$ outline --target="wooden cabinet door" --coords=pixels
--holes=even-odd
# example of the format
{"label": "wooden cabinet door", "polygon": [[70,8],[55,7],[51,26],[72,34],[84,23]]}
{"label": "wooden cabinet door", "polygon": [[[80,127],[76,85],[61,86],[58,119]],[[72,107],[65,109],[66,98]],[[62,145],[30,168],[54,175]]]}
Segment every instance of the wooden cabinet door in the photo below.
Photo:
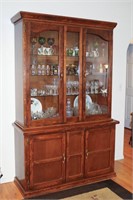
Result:
{"label": "wooden cabinet door", "polygon": [[65,178],[65,135],[64,133],[60,133],[58,134],[53,134],[36,136],[31,139],[30,144],[30,173],[31,171],[30,180],[30,186],[32,189],[35,188],[45,187],[55,185],[63,182]]}
{"label": "wooden cabinet door", "polygon": [[77,131],[73,131],[67,132],[67,151],[66,174],[66,179],[67,181],[74,180],[78,179],[83,177],[84,161],[84,131],[78,130]]}
{"label": "wooden cabinet door", "polygon": [[110,127],[101,127],[103,128],[91,129],[88,131],[86,131],[85,142],[85,175],[88,177],[96,176],[108,173],[114,171],[114,133],[114,128]]}
{"label": "wooden cabinet door", "polygon": [[64,85],[63,70],[64,72],[63,65],[64,67],[63,54],[64,41],[63,32],[63,26],[59,26],[59,25],[40,22],[27,22],[26,25],[26,30],[28,30],[26,36],[27,41],[26,42],[25,58],[26,64],[26,75],[25,79],[26,97],[25,105],[24,105],[26,112],[26,124],[34,127],[49,124],[49,125],[63,122],[63,95]]}
{"label": "wooden cabinet door", "polygon": [[89,120],[103,119],[110,118],[111,108],[111,83],[112,73],[111,75],[112,69],[112,38],[112,33],[106,30],[100,30],[84,29],[83,32],[83,76],[83,117],[85,121],[87,120],[91,121]]}
{"label": "wooden cabinet door", "polygon": [[82,119],[82,30],[80,27],[68,26],[64,28],[65,32],[65,40],[64,44],[65,50],[65,54],[64,65],[65,67],[64,71],[66,75],[65,80],[66,78],[66,87],[64,91],[65,103],[64,101],[65,109],[64,113],[66,113],[65,117],[65,121],[70,122],[74,121],[74,122],[83,120]]}

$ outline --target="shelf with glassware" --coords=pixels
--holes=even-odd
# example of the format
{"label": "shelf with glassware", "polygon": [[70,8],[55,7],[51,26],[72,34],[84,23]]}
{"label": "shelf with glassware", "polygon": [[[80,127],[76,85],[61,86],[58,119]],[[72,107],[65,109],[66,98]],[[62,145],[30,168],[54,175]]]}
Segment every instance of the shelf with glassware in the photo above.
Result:
{"label": "shelf with glassware", "polygon": [[86,115],[97,115],[106,114],[108,111],[108,65],[97,62],[86,62],[86,69],[85,73],[86,83],[85,87],[86,95],[88,99],[88,104],[86,103],[87,106],[85,107],[86,111]]}
{"label": "shelf with glassware", "polygon": [[[30,86],[31,104],[31,116],[33,120],[37,119],[58,117],[59,113],[59,107],[58,109],[59,99],[59,82],[60,80],[58,74],[58,69],[55,74],[54,76],[53,72],[53,70],[51,75],[48,67],[48,72],[46,69],[46,75],[31,75],[30,78]],[[40,71],[39,74],[41,74]]]}
{"label": "shelf with glassware", "polygon": [[[34,120],[38,120],[55,118],[59,117],[59,108],[57,102],[58,101],[53,99],[52,102],[51,99],[46,98],[42,100],[43,99],[39,97],[35,98],[37,97],[31,97],[31,119]],[[50,101],[49,103],[47,103],[45,102]]]}
{"label": "shelf with glassware", "polygon": [[85,75],[84,73],[85,79],[85,84],[86,100],[88,97],[88,105],[86,102],[85,107],[85,112],[86,116],[93,115],[103,115],[108,113],[108,71],[109,73],[108,64],[108,43],[106,39],[101,36],[95,35],[90,33],[86,33],[86,42],[85,49],[86,53],[85,58]]}
{"label": "shelf with glassware", "polygon": [[[59,78],[54,78],[51,76],[52,80],[48,80],[52,82],[48,82],[46,78],[45,82],[43,78],[42,80],[40,79],[44,77],[42,76],[37,76],[40,78],[35,80],[32,79],[36,76],[32,77],[31,92],[31,115],[32,119],[36,119],[49,118],[58,117],[59,113],[58,114],[59,110],[58,106],[59,100],[58,83]],[[37,85],[36,83],[37,80]]]}
{"label": "shelf with glassware", "polygon": [[92,81],[87,81],[86,84],[86,96],[90,97],[89,98],[87,106],[88,104],[87,108],[86,106],[87,115],[102,114],[103,114],[107,113],[108,107],[108,97],[107,88],[104,89],[104,87],[101,83],[101,85],[99,85],[99,80],[90,80]]}
{"label": "shelf with glassware", "polygon": [[[58,37],[58,31],[45,31],[41,33],[41,36],[31,36],[31,51],[30,49],[31,56],[30,54],[32,66],[31,68],[32,72],[32,75],[46,75],[44,74],[50,75],[49,73],[51,72],[52,74],[52,71],[55,76],[55,71],[57,71],[57,67],[59,60],[59,55],[58,48],[59,50]],[[56,73],[57,75],[57,72]]]}
{"label": "shelf with glassware", "polygon": [[60,82],[59,75],[59,65],[58,44],[58,32],[46,31],[40,36],[31,38],[31,57],[30,78],[30,84],[31,106],[31,116],[32,120],[36,120],[50,118],[54,118],[59,116],[59,80]]}
{"label": "shelf with glassware", "polygon": [[45,29],[45,31],[38,34],[35,33],[31,33],[31,40],[30,38],[31,46],[31,53],[34,54],[38,54],[39,56],[44,55],[57,55],[58,53],[58,44],[59,46],[58,41],[59,43],[58,38],[58,31],[46,31]]}
{"label": "shelf with glassware", "polygon": [[34,39],[34,46],[33,43],[32,41],[31,51],[31,64],[32,62],[31,69],[31,74],[34,75],[57,75],[58,73],[59,58],[59,54],[57,48],[58,50],[58,45],[52,45],[55,43],[55,39],[53,38],[48,38],[47,41],[48,45],[44,45],[46,40],[46,38],[45,37],[41,37],[37,38],[36,36],[36,38],[32,38],[31,41]]}
{"label": "shelf with glassware", "polygon": [[73,73],[75,74],[67,75],[66,90],[66,116],[68,117],[77,116],[77,109],[75,107],[75,102],[77,102],[77,98],[79,94],[79,75],[77,73],[78,69],[76,66],[76,70],[72,71],[71,69],[71,73]]}
{"label": "shelf with glassware", "polygon": [[67,56],[66,61],[67,59],[66,72],[66,80],[67,78],[66,87],[66,117],[68,118],[73,117],[77,117],[78,115],[78,107],[75,106],[75,102],[77,101],[77,98],[79,94],[79,50],[77,47],[78,51],[77,50],[76,55],[75,57],[75,52],[73,56],[68,55],[68,51],[67,54]]}

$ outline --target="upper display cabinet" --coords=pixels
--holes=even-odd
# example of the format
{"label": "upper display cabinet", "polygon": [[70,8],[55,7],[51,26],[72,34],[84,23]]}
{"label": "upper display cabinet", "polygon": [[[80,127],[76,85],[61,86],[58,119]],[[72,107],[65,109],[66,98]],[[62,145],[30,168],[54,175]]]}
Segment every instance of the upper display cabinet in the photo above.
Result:
{"label": "upper display cabinet", "polygon": [[62,27],[52,26],[48,26],[41,24],[35,23],[31,23],[30,40],[30,65],[29,63],[30,69],[29,84],[31,104],[30,106],[31,114],[31,121],[40,120],[51,121],[57,122],[61,122],[63,116],[62,111],[63,87],[60,86],[63,85],[63,53],[61,47],[63,44],[62,31]]}
{"label": "upper display cabinet", "polygon": [[16,36],[16,72],[16,121],[25,126],[37,126],[50,124],[63,123],[79,122],[98,119],[99,120],[107,119],[111,117],[111,104],[112,72],[112,43],[113,29],[116,25],[116,23],[98,21],[73,18],[31,13],[21,12],[19,14],[12,18],[12,22],[16,24],[15,28]]}

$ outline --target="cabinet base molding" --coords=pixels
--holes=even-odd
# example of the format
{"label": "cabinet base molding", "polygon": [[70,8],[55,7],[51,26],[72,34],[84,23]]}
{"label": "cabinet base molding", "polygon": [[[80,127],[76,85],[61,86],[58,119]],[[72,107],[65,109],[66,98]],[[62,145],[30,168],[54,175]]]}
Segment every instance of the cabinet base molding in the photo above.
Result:
{"label": "cabinet base molding", "polygon": [[83,186],[88,184],[92,184],[96,182],[105,181],[103,180],[108,180],[116,176],[116,173],[114,172],[112,172],[101,176],[99,176],[92,178],[88,178],[90,179],[86,178],[81,180],[81,179],[77,181],[70,182],[59,185],[55,185],[51,187],[47,187],[35,190],[25,190],[21,183],[17,177],[15,177],[14,181],[19,190],[23,196],[25,198],[29,198],[33,197],[40,196],[52,193],[59,192],[64,190],[71,189],[77,187]]}

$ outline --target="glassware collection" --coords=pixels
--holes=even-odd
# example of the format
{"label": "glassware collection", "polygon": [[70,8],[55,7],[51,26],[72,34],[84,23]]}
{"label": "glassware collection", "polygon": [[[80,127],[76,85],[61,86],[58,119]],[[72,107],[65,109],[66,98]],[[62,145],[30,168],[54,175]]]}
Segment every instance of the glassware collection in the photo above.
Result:
{"label": "glassware collection", "polygon": [[[32,58],[31,71],[32,83],[39,81],[39,76],[42,77],[40,80],[40,86],[33,84],[30,90],[31,102],[31,117],[33,120],[37,119],[59,117],[59,100],[60,92],[59,94],[60,77],[59,56],[57,52],[59,44],[57,32],[55,37],[53,37],[54,34],[49,35],[48,32],[45,37],[43,32],[43,36],[35,37],[31,38],[31,46]],[[106,102],[106,98],[108,94],[108,56],[107,52],[108,44],[107,42],[102,40],[100,37],[87,34],[86,42],[85,59],[85,84],[85,90],[86,100],[85,113],[88,117],[88,115],[104,114],[108,112],[108,107]],[[78,116],[79,112],[79,107],[77,103],[79,97],[81,98],[79,87],[80,83],[80,71],[79,58],[80,54],[79,47],[79,33],[68,32],[67,38],[66,49],[66,118],[71,117]],[[32,100],[34,99],[38,100],[40,105],[45,108],[38,109],[36,109],[36,103],[38,108],[38,102]],[[46,98],[51,96],[51,101],[50,99],[45,100],[45,107],[42,99],[37,98]],[[45,81],[44,82],[43,86],[42,86],[43,76]],[[100,102],[99,98],[103,98],[102,103]],[[56,99],[52,99],[52,98],[58,97]],[[53,76],[53,79],[49,78]]]}
{"label": "glassware collection", "polygon": [[49,75],[53,76],[54,75],[58,75],[58,68],[59,68],[57,64],[45,64],[47,65],[43,64],[42,65],[38,64],[37,66],[33,64],[32,63],[31,70],[31,75],[34,75],[32,76],[37,75]]}

